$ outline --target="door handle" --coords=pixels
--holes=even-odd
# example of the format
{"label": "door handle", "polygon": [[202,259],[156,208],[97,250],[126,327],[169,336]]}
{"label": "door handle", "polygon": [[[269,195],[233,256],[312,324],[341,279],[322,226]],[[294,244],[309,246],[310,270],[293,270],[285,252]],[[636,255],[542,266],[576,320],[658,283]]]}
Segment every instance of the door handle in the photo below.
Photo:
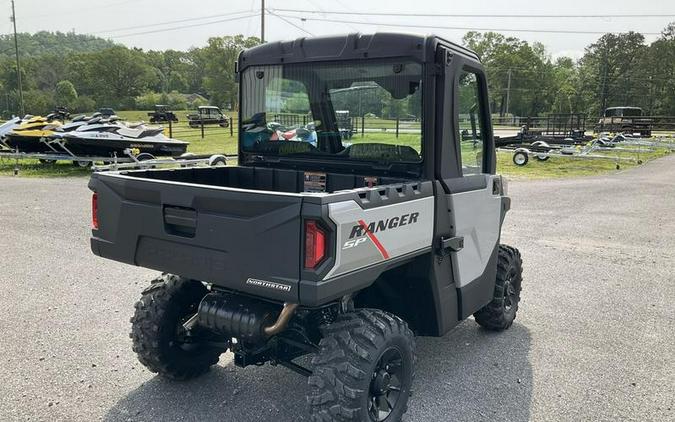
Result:
{"label": "door handle", "polygon": [[448,249],[453,252],[457,252],[464,248],[464,238],[461,236],[457,236],[455,237],[441,237],[440,242],[441,240],[441,250],[444,251]]}

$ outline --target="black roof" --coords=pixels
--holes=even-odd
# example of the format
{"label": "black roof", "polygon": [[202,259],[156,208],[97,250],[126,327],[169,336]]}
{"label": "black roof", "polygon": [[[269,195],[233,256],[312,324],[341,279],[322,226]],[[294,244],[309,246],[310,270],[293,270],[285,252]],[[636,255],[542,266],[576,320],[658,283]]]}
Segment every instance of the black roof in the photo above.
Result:
{"label": "black roof", "polygon": [[246,50],[241,53],[239,64],[241,68],[253,65],[291,63],[372,58],[408,57],[421,61],[432,61],[437,44],[443,44],[455,53],[460,54],[474,60],[479,60],[477,54],[466,48],[433,35],[419,35],[399,33],[381,33],[369,34],[351,33],[353,34],[316,37],[308,37],[287,41],[270,42]]}

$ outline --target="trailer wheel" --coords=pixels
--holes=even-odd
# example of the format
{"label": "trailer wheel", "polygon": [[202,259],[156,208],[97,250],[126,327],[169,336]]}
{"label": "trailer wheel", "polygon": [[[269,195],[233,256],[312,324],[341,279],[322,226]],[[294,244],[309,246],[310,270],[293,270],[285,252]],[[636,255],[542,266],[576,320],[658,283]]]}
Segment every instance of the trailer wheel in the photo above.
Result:
{"label": "trailer wheel", "polygon": [[221,155],[214,155],[209,158],[208,165],[212,167],[225,166],[227,165],[227,161],[225,156]]}
{"label": "trailer wheel", "polygon": [[504,245],[499,245],[497,271],[494,296],[492,301],[473,315],[478,324],[490,330],[500,331],[509,328],[516,317],[522,286],[522,260],[519,251],[515,248]]}
{"label": "trailer wheel", "polygon": [[84,160],[81,160],[77,161],[73,161],[73,165],[82,168],[86,168],[90,166],[91,166],[92,163],[89,161]]}
{"label": "trailer wheel", "polygon": [[139,161],[143,161],[154,160],[155,158],[152,154],[146,153],[141,153],[137,155],[136,158]]}
{"label": "trailer wheel", "polygon": [[529,159],[529,157],[527,153],[523,151],[516,151],[513,156],[512,159],[513,163],[518,166],[524,166],[528,163]]}
{"label": "trailer wheel", "polygon": [[46,159],[38,159],[38,160],[41,164],[50,165],[55,164],[56,162],[56,160]]}
{"label": "trailer wheel", "polygon": [[546,161],[551,157],[547,155],[537,154],[535,156],[537,160],[542,161]]}
{"label": "trailer wheel", "polygon": [[208,371],[210,367],[218,362],[220,354],[225,350],[211,348],[189,339],[182,324],[195,314],[200,301],[209,292],[201,282],[173,275],[165,274],[152,281],[150,286],[143,291],[141,299],[135,305],[136,311],[131,319],[132,329],[130,336],[133,342],[133,351],[137,353],[138,360],[149,370],[169,379],[184,380],[196,377]]}
{"label": "trailer wheel", "polygon": [[311,391],[307,397],[312,421],[398,421],[406,411],[414,375],[414,366],[416,358],[414,336],[404,321],[397,317],[384,311],[372,309],[359,309],[341,315],[332,323],[322,327],[323,337],[319,344],[320,350],[312,360],[313,373],[308,380]]}

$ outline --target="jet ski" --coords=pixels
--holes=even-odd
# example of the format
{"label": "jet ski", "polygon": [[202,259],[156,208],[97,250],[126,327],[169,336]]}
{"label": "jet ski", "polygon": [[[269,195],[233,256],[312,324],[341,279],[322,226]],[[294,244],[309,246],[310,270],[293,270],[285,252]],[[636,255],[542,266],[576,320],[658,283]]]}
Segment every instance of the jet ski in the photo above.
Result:
{"label": "jet ski", "polygon": [[132,125],[126,124],[112,117],[105,119],[98,118],[90,120],[88,124],[80,126],[75,129],[58,135],[69,152],[79,156],[95,156],[104,157],[116,155],[121,157],[126,149],[138,150],[138,154],[145,153],[155,156],[179,156],[185,153],[189,142],[181,141],[166,137],[163,133],[163,127],[153,127],[142,124]]}
{"label": "jet ski", "polygon": [[3,146],[8,147],[4,143],[4,139],[5,135],[21,124],[22,120],[20,117],[15,117],[0,125],[0,148]]}
{"label": "jet ski", "polygon": [[50,153],[55,151],[54,148],[50,147],[48,139],[58,127],[62,126],[61,121],[54,119],[55,115],[51,114],[45,117],[39,116],[31,117],[15,127],[5,135],[4,143],[11,149],[26,153]]}

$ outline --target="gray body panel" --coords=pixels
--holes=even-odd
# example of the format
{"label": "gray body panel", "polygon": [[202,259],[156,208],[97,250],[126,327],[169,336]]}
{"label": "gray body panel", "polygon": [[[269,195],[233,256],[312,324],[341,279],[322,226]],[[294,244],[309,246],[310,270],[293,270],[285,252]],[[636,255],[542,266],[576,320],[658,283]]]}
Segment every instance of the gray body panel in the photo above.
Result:
{"label": "gray body panel", "polygon": [[433,233],[434,213],[433,209],[434,197],[428,197],[420,199],[364,210],[354,200],[329,204],[329,216],[337,226],[335,266],[325,275],[324,280],[356,270],[363,267],[423,249],[430,249]]}
{"label": "gray body panel", "polygon": [[463,237],[464,247],[460,250],[451,254],[452,258],[455,281],[459,289],[482,276],[492,256],[495,248],[499,240],[501,227],[501,206],[502,198],[499,193],[495,194],[492,190],[494,175],[483,175],[488,180],[484,188],[446,195],[449,207],[454,217],[454,224],[457,236]]}

